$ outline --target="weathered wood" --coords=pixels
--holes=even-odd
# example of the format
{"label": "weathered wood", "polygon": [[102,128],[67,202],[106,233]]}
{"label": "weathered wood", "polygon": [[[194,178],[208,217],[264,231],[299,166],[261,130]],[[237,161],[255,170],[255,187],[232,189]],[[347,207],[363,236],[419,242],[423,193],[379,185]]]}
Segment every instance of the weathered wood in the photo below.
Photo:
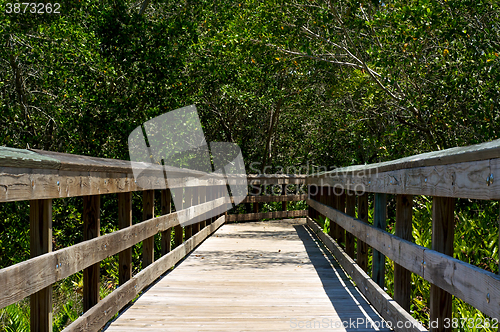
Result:
{"label": "weathered wood", "polygon": [[[454,214],[455,202],[454,198],[440,197],[433,197],[432,220],[432,249],[443,254],[453,256],[454,226]],[[432,328],[432,332],[451,331],[451,326],[445,329],[445,319],[452,319],[452,295],[435,285],[431,283],[430,296],[430,322],[437,322],[438,327]]]}
{"label": "weathered wood", "polygon": [[[287,195],[287,186],[288,185],[284,184],[283,183],[282,188],[281,196],[286,197]],[[287,209],[287,202],[288,201],[284,200],[282,202],[282,211],[286,211]]]}
{"label": "weathered wood", "polygon": [[291,211],[279,211],[259,213],[241,214],[233,214],[227,216],[227,222],[238,221],[247,221],[265,219],[289,218],[298,217],[303,217],[307,215],[308,210],[295,210]]}
{"label": "weathered wood", "polygon": [[[500,184],[496,180],[500,174],[499,159],[494,159],[446,165],[404,169],[357,176],[348,174],[321,178],[316,177],[308,178],[308,184],[334,185],[341,185],[348,190],[363,191],[377,193],[436,196],[490,200],[500,198]],[[492,173],[494,181],[487,181]]]}
{"label": "weathered wood", "polygon": [[[184,236],[183,227],[180,225],[176,225],[174,228],[174,239],[175,247],[179,246],[183,241]],[[179,211],[183,209],[183,201],[184,189],[182,188],[176,188],[178,189],[173,189],[176,196],[177,197],[181,197],[180,202],[181,202],[181,206],[175,206],[176,211]]]}
{"label": "weathered wood", "polygon": [[[368,245],[363,241],[357,238],[357,263],[364,272],[368,273]],[[358,197],[358,218],[359,220],[368,224],[368,193],[364,193]]]}
{"label": "weathered wood", "polygon": [[[356,211],[356,197],[353,192],[348,192],[346,196],[346,214],[352,217],[355,217]],[[351,233],[347,232],[346,231],[345,246],[346,252],[353,260],[355,256],[355,238]]]}
{"label": "weathered wood", "polygon": [[[171,193],[169,189],[161,190],[161,207],[162,215],[167,215],[171,213]],[[171,233],[172,229],[168,228],[167,230],[161,232],[161,255],[163,256],[167,254],[167,253],[171,251]]]}
{"label": "weathered wood", "polygon": [[334,218],[351,233],[387,257],[408,270],[422,277],[426,280],[477,308],[478,310],[491,317],[500,317],[500,276],[484,270],[436,251],[422,247],[360,221],[313,200],[308,200],[308,204],[314,208],[320,210],[330,218]]}
{"label": "weathered wood", "polygon": [[[255,196],[259,195],[262,188],[262,186],[260,186],[254,185],[253,188],[252,194]],[[259,212],[259,204],[258,202],[254,202],[253,205],[253,212],[254,214]]]}
{"label": "weathered wood", "polygon": [[[154,190],[147,190],[143,192],[143,211],[142,216],[143,220],[148,220],[154,218]],[[154,259],[154,235],[152,237],[145,239],[142,244],[142,268],[146,267],[153,263]]]}
{"label": "weathered wood", "polygon": [[[197,187],[193,187],[192,189],[191,187],[192,193],[192,205],[197,205],[200,203],[199,192],[199,188]],[[200,223],[201,219],[198,217],[197,216],[194,220],[194,222],[192,225],[192,234],[195,234],[200,231]]]}
{"label": "weathered wood", "polygon": [[[341,189],[342,190],[337,190],[337,192],[336,196],[337,202],[336,204],[337,208],[340,212],[345,213],[346,201],[346,197],[345,190]],[[345,233],[346,235],[345,229],[341,227],[337,222],[336,225],[336,237],[335,237],[339,245],[344,246],[345,244]]]}
{"label": "weathered wood", "polygon": [[[413,242],[412,229],[412,217],[413,197],[405,195],[397,195],[396,200],[396,218],[395,235],[405,240]],[[411,272],[398,264],[394,264],[394,300],[400,304],[402,308],[408,312],[410,311],[411,297]]]}
{"label": "weathered wood", "polygon": [[246,176],[249,185],[263,185],[286,184],[304,184],[306,180],[306,175],[299,175],[295,174],[285,175],[280,174],[266,175],[254,175],[250,174]]}
{"label": "weathered wood", "polygon": [[131,301],[146,287],[159,277],[167,270],[173,266],[189,253],[200,243],[211,234],[217,230],[224,222],[224,217],[221,217],[214,223],[204,229],[166,255],[162,257],[146,268],[142,270],[130,280],[119,288],[104,298],[100,303],[90,310],[86,312],[62,331],[66,332],[73,331],[99,331],[104,325],[110,319],[124,306]]}
{"label": "weathered wood", "polygon": [[[118,193],[118,225],[120,230],[132,226],[132,193],[129,192],[125,193]],[[119,253],[119,285],[122,285],[130,279],[132,275],[132,248],[128,248]]]}
{"label": "weathered wood", "polygon": [[[52,252],[52,200],[36,200],[30,201],[30,254],[31,258],[37,257],[46,253]],[[30,296],[30,331],[52,332],[52,284],[35,293]],[[25,278],[29,278],[29,276],[22,276]]]}
{"label": "weathered wood", "polygon": [[303,194],[299,195],[276,195],[256,196],[252,196],[250,195],[245,197],[243,201],[240,203],[267,202],[282,202],[299,201],[303,201],[307,200],[307,194]]}
{"label": "weathered wood", "polygon": [[186,220],[188,216],[201,215],[228,203],[224,197],[200,205],[155,218],[90,240],[84,241],[76,245],[36,257],[0,270],[0,284],[5,287],[0,287],[0,308],[15,303],[36,292],[83,269],[98,263],[108,257],[116,254],[160,232],[179,225],[179,220]]}
{"label": "weathered wood", "polygon": [[[83,213],[84,229],[83,236],[85,241],[91,240],[100,236],[100,195],[83,196]],[[85,312],[99,302],[100,278],[100,263],[97,262],[83,270],[83,306]]]}
{"label": "weathered wood", "polygon": [[[374,201],[374,226],[383,230],[387,229],[386,228],[386,215],[387,201],[386,194],[376,193]],[[377,250],[373,250],[372,267],[372,279],[383,289],[385,286],[385,256]]]}
{"label": "weathered wood", "polygon": [[[338,261],[356,284],[360,292],[367,298],[377,311],[381,314],[384,319],[391,322],[396,331],[405,331],[420,332],[427,330],[396,302],[390,298],[390,296],[361,269],[342,249],[330,236],[322,232],[318,224],[311,219],[307,217],[307,224],[333,254]],[[402,328],[398,328],[398,322],[402,322]],[[404,322],[408,322],[406,328]]]}
{"label": "weathered wood", "polygon": [[[200,187],[198,188],[199,200],[199,204],[204,203],[208,200],[207,199],[206,187]],[[206,225],[206,219],[201,219],[199,224],[200,229],[203,229]]]}
{"label": "weathered wood", "polygon": [[[185,208],[193,206],[193,188],[185,188],[184,191],[184,199],[183,208]],[[193,232],[193,224],[189,224],[184,227],[184,241],[188,239],[192,236]]]}

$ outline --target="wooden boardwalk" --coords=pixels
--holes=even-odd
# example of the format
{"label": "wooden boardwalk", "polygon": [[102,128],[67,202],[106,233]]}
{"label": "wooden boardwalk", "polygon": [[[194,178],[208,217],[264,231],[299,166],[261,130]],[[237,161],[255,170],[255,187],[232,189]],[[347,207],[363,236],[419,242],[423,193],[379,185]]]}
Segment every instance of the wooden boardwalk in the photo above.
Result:
{"label": "wooden boardwalk", "polygon": [[286,220],[224,225],[212,236],[205,241],[179,265],[159,280],[109,326],[106,331],[301,331],[390,331],[382,327],[384,322],[353,285],[337,263],[305,225],[304,219]]}

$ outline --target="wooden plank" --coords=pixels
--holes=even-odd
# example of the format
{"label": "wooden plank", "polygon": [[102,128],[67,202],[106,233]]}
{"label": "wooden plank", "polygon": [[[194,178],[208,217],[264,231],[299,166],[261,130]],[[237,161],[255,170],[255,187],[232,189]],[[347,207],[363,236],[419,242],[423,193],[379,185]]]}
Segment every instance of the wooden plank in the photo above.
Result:
{"label": "wooden plank", "polygon": [[[253,186],[253,190],[252,192],[254,196],[260,195],[262,187],[261,185],[258,186],[256,185]],[[253,213],[255,214],[259,212],[259,204],[258,202],[254,202],[253,205]]]}
{"label": "wooden plank", "polygon": [[[391,322],[396,331],[405,331],[420,332],[427,330],[396,302],[376,283],[356,264],[352,258],[348,256],[336,242],[328,235],[322,232],[318,224],[309,218],[307,218],[307,225],[311,228],[313,233],[317,235],[325,245],[333,254],[338,261],[356,284],[360,292],[365,296],[384,319]],[[398,324],[403,327],[398,328]],[[408,324],[404,325],[406,321]]]}
{"label": "wooden plank", "polygon": [[[132,193],[129,192],[125,193],[118,193],[118,226],[120,230],[132,226]],[[119,285],[122,285],[130,279],[132,275],[132,248],[127,248],[119,253]]]}
{"label": "wooden plank", "polygon": [[307,200],[307,194],[302,194],[300,195],[276,195],[256,196],[252,196],[250,195],[245,197],[243,201],[240,203],[247,203],[260,202],[258,203],[267,202],[282,202],[299,201],[303,201]]}
{"label": "wooden plank", "polygon": [[263,185],[286,184],[304,184],[306,179],[306,175],[298,175],[294,174],[286,175],[277,174],[269,175],[254,175],[250,174],[246,176],[249,185]]}
{"label": "wooden plank", "polygon": [[312,200],[308,200],[308,204],[314,208],[322,211],[330,218],[334,218],[350,232],[396,263],[424,278],[424,279],[468,303],[490,317],[500,317],[500,276],[484,270],[436,251],[425,248],[397,237],[389,233],[376,228],[359,220],[355,219],[329,207]]}
{"label": "wooden plank", "polygon": [[[345,213],[346,201],[346,197],[345,190],[341,189],[340,192],[338,189],[337,192],[336,196],[337,202],[337,208],[340,212]],[[344,228],[337,223],[336,224],[336,237],[335,237],[339,245],[344,246],[345,244],[345,235],[346,233]]]}
{"label": "wooden plank", "polygon": [[[36,200],[30,201],[30,254],[31,258],[52,252],[52,200]],[[30,296],[30,331],[52,332],[52,284],[35,293]]]}
{"label": "wooden plank", "polygon": [[[162,215],[167,215],[171,213],[171,194],[170,189],[165,189],[161,191],[161,207]],[[167,253],[171,251],[171,233],[172,229],[168,228],[167,230],[161,232],[161,255],[163,256],[167,254]]]}
{"label": "wooden plank", "polygon": [[[364,272],[368,273],[368,246],[363,240],[362,242],[358,237],[357,242],[357,263]],[[359,220],[368,224],[368,193],[364,193],[358,197],[358,220]]]}
{"label": "wooden plank", "polygon": [[237,221],[248,221],[264,219],[287,218],[299,217],[303,217],[307,215],[308,210],[295,210],[291,211],[279,211],[259,213],[239,214],[228,215],[228,222]]}
{"label": "wooden plank", "polygon": [[[396,219],[395,234],[396,236],[405,240],[413,242],[412,229],[412,218],[413,196],[403,195],[397,195],[396,200]],[[408,312],[410,311],[411,297],[411,272],[398,264],[394,264],[394,300],[400,304],[402,308]]]}
{"label": "wooden plank", "polygon": [[75,331],[98,331],[124,306],[131,301],[145,288],[178,262],[201,243],[205,239],[219,228],[225,222],[224,217],[220,217],[216,222],[205,228],[175,249],[141,271],[125,284],[121,286],[103,299],[100,303],[90,310],[86,312],[62,331],[66,332]]}
{"label": "wooden plank", "polygon": [[[455,202],[454,198],[433,197],[432,222],[432,249],[439,252],[453,257],[454,227],[454,214]],[[432,332],[451,331],[452,327],[445,328],[445,319],[452,319],[452,295],[435,285],[431,283],[430,296],[430,322],[437,322],[437,328],[432,328]]]}
{"label": "wooden plank", "polygon": [[[154,218],[154,190],[147,190],[143,192],[143,207],[142,220],[148,220]],[[142,242],[142,268],[146,267],[153,263],[154,259],[154,236],[146,239]]]}
{"label": "wooden plank", "polygon": [[[386,219],[387,199],[385,194],[376,193],[374,201],[374,227],[384,230],[386,229]],[[372,279],[383,289],[385,286],[385,256],[378,251],[373,249],[372,268]]]}
{"label": "wooden plank", "polygon": [[[286,197],[287,195],[287,185],[285,184],[282,185],[282,190],[281,195],[282,197]],[[282,202],[282,211],[286,211],[287,209],[287,202],[288,201],[284,200]]]}
{"label": "wooden plank", "polygon": [[[321,178],[315,177],[308,178],[308,184],[337,185],[342,185],[348,190],[377,193],[436,196],[490,200],[500,198],[499,181],[495,181],[500,175],[499,161],[494,159],[446,165],[414,168],[368,174],[362,176],[346,175]],[[493,181],[486,181],[493,173]]]}
{"label": "wooden plank", "polygon": [[[353,192],[348,192],[346,196],[346,214],[352,217],[355,217],[356,211],[356,197]],[[345,246],[346,252],[353,260],[355,256],[355,238],[351,233],[347,232],[346,231],[345,237],[346,235]]]}
{"label": "wooden plank", "polygon": [[[150,190],[156,189],[161,190],[165,189],[166,185],[163,177],[160,178],[154,174],[141,177],[140,186],[136,183],[132,173],[92,172],[45,169],[17,168],[13,167],[0,167],[0,202],[61,198],[124,192]],[[167,188],[177,188],[187,186],[212,186],[226,181],[222,179],[193,179],[190,174],[189,176],[170,179],[167,184]]]}
{"label": "wooden plank", "polygon": [[[199,196],[199,192],[198,187],[193,187],[192,189],[191,187],[192,193],[192,205],[198,205],[200,202]],[[194,223],[190,226],[192,226],[192,233],[195,234],[200,231],[200,226],[199,222],[202,220],[198,217],[197,216],[194,220]]]}
{"label": "wooden plank", "polygon": [[[84,231],[83,233],[84,241],[90,240],[100,236],[100,195],[83,196],[83,213]],[[83,307],[85,312],[99,302],[100,278],[100,263],[97,262],[83,270]]]}
{"label": "wooden plank", "polygon": [[[200,187],[198,188],[199,200],[199,204],[204,203],[207,201],[206,187]],[[206,225],[206,219],[200,219],[200,229],[203,229]]]}
{"label": "wooden plank", "polygon": [[[375,322],[379,325],[383,321],[354,286],[334,258],[309,230],[302,219],[232,224],[225,225],[203,243],[177,267],[153,286],[129,309],[108,327],[107,332],[142,331],[215,331],[219,332],[250,331],[338,331],[355,330],[355,328],[341,327],[341,321],[361,319]],[[297,321],[309,321],[316,320],[316,328],[299,328]],[[377,329],[359,325],[359,331],[371,332]],[[388,332],[388,328],[380,328],[380,332]]]}
{"label": "wooden plank", "polygon": [[41,155],[33,151],[0,146],[0,167],[10,167],[33,168],[59,169],[60,165],[59,160],[49,157]]}
{"label": "wooden plank", "polygon": [[[181,245],[183,241],[184,235],[184,231],[182,226],[177,224],[174,228],[174,239],[175,247],[177,247]],[[179,197],[183,197],[184,193],[184,188],[175,188],[177,189],[172,189],[174,190],[174,194]],[[183,198],[179,201],[181,202],[181,206],[175,206],[176,211],[182,210],[183,208]]]}
{"label": "wooden plank", "polygon": [[[183,208],[189,207],[193,206],[193,188],[185,188],[184,191],[184,199]],[[191,223],[185,226],[184,227],[184,241],[188,239],[192,236],[193,232],[193,226]]]}
{"label": "wooden plank", "polygon": [[[179,224],[179,219],[186,220],[188,216],[203,214],[227,203],[225,197],[203,204],[139,223],[125,229],[110,233],[90,240],[84,241],[76,245],[36,257],[0,270],[0,284],[5,286],[0,288],[0,309],[10,304],[15,303],[36,292],[79,271],[99,262],[108,257],[116,254],[160,232]],[[31,278],[25,278],[28,274]]]}

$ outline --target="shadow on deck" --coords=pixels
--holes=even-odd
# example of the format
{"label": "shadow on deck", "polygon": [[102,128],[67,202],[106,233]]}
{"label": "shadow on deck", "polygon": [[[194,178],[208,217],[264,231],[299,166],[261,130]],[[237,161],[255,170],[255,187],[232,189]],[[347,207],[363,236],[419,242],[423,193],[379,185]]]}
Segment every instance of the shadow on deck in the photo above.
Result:
{"label": "shadow on deck", "polygon": [[308,331],[312,330],[331,331],[369,331],[384,330],[382,320],[353,285],[338,264],[305,224],[303,219],[286,220],[225,225],[204,242],[179,265],[156,283],[108,327],[107,331],[225,331]]}

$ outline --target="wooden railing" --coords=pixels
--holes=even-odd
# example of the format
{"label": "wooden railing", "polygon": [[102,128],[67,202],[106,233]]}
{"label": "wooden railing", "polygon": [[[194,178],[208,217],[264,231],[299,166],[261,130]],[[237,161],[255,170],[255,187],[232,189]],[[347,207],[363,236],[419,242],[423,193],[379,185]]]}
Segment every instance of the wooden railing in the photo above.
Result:
{"label": "wooden railing", "polygon": [[[131,163],[127,161],[106,159],[41,151],[0,148],[0,202],[30,201],[30,233],[31,259],[0,270],[0,309],[30,296],[31,331],[52,331],[52,284],[83,270],[83,299],[84,313],[67,327],[64,331],[97,331],[146,287],[172,267],[226,221],[234,221],[301,216],[305,216],[307,211],[286,211],[286,202],[306,199],[305,195],[279,195],[265,196],[257,189],[272,185],[285,187],[290,184],[294,188],[305,183],[305,176],[250,176],[249,182],[256,195],[245,198],[244,203],[253,204],[255,213],[239,215],[227,215],[226,210],[231,203],[227,197],[221,196],[227,185],[225,178],[214,175],[208,180],[201,178],[193,180],[193,171],[178,170],[170,173],[168,182],[157,173],[163,174],[162,169],[144,169],[152,173],[142,176],[140,186],[134,178]],[[83,242],[52,252],[52,199],[81,196],[83,200]],[[103,299],[99,298],[99,267],[102,260],[115,254],[119,254],[119,287]],[[100,195],[114,194],[118,196],[118,230],[100,237]],[[132,195],[133,191],[142,191],[142,222],[132,225]],[[142,242],[142,271],[132,276],[132,246]],[[283,201],[284,211],[258,213],[258,203],[273,201]],[[161,216],[154,217],[154,190],[161,191]],[[154,262],[154,235],[161,233],[161,258]],[[173,213],[171,209],[171,192],[182,197],[183,204]],[[194,223],[183,228],[178,220],[193,218]],[[172,229],[175,246],[171,248]]]}
{"label": "wooden railing", "polygon": [[[411,298],[411,273],[415,273],[431,283],[430,298],[430,320],[432,331],[451,331],[446,322],[451,323],[452,313],[452,295],[470,304],[485,314],[497,320],[500,316],[500,276],[453,258],[455,198],[500,200],[500,177],[500,139],[489,143],[428,153],[383,163],[348,167],[309,176],[307,182],[309,189],[309,214],[308,223],[316,232],[356,283],[360,290],[385,319],[391,321],[396,330],[419,331],[425,330],[409,313]],[[412,243],[412,209],[413,195],[427,195],[433,197],[432,226],[432,250]],[[396,195],[396,226],[395,235],[386,232],[387,193]],[[394,262],[394,301],[384,292],[385,278],[385,256]],[[324,234],[320,226],[314,221],[320,215],[332,221],[329,234]],[[368,224],[368,193],[374,193],[374,208],[373,225]],[[373,247],[372,277],[367,276],[368,246]],[[357,238],[357,252],[353,249]]]}

